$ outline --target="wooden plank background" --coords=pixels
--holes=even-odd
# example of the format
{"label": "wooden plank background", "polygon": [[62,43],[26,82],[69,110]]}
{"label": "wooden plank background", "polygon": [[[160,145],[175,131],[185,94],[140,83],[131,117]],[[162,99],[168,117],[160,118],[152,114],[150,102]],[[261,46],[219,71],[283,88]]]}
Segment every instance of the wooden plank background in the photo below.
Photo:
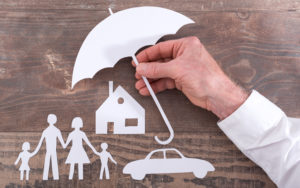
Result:
{"label": "wooden plank background", "polygon": [[[175,10],[193,19],[196,23],[182,28],[177,34],[163,37],[160,41],[193,35],[198,36],[226,73],[239,84],[249,90],[256,89],[284,110],[289,116],[300,117],[300,2],[296,0],[270,0],[266,1],[256,0],[249,1],[231,0],[164,0],[153,1],[91,0],[47,0],[0,0],[0,187],[175,187],[276,187],[261,169],[245,157],[222,132],[216,125],[218,119],[211,113],[194,106],[179,92],[175,90],[165,92],[157,95],[175,131],[175,139],[169,146],[178,148],[184,155],[208,160],[216,167],[216,171],[207,175],[205,179],[197,179],[191,174],[148,175],[143,181],[134,181],[127,175],[122,175],[122,169],[128,162],[145,157],[150,151],[162,147],[154,141],[153,136],[167,137],[168,133],[163,121],[151,98],[140,96],[135,89],[134,69],[130,64],[130,58],[123,58],[114,68],[100,71],[94,78],[82,81],[71,91],[71,78],[74,62],[79,49],[88,32],[98,23],[109,15],[107,8],[111,7],[114,12],[132,7],[150,5],[163,7]],[[64,140],[71,130],[71,120],[77,116],[83,117],[84,125],[83,129],[97,150],[100,150],[100,143],[105,142],[109,143],[109,150],[118,162],[117,167],[110,163],[111,180],[99,180],[100,161],[88,148],[86,148],[92,164],[84,166],[84,180],[78,182],[76,168],[73,182],[68,180],[69,165],[64,164],[70,148],[64,150],[58,145],[58,152],[60,176],[60,181],[42,181],[42,174],[45,151],[45,143],[38,155],[30,160],[31,172],[30,182],[20,181],[18,168],[14,164],[23,142],[30,141],[32,149],[36,147],[42,131],[47,125],[46,121],[48,113],[55,113],[58,117],[57,127],[63,131]],[[108,80],[113,80],[115,89],[120,84],[146,109],[146,135],[95,135],[95,111],[108,96]]]}

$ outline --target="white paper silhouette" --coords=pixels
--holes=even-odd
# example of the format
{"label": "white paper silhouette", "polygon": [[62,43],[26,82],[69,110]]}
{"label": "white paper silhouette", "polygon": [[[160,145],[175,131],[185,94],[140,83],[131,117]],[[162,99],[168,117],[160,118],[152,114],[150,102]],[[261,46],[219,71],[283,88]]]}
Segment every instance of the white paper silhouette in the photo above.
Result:
{"label": "white paper silhouette", "polygon": [[[195,22],[185,16],[171,10],[157,7],[139,7],[127,9],[116,13],[115,14],[109,9],[111,15],[98,24],[88,35],[82,45],[78,54],[74,67],[72,81],[72,87],[81,80],[87,78],[91,78],[99,71],[105,68],[112,67],[122,58],[130,55],[137,66],[139,63],[135,56],[136,51],[142,47],[148,45],[154,45],[162,36],[175,33],[184,25]],[[46,143],[46,151],[43,175],[43,180],[47,180],[51,160],[53,178],[55,181],[59,179],[56,148],[57,138],[65,149],[72,140],[72,145],[68,156],[65,163],[70,164],[69,179],[73,179],[74,169],[76,163],[78,166],[78,179],[83,180],[83,164],[91,163],[83,146],[83,140],[92,149],[94,153],[100,157],[101,165],[99,179],[103,180],[104,172],[106,179],[110,179],[108,164],[109,160],[116,164],[118,164],[107,150],[108,146],[106,142],[101,144],[102,152],[97,152],[88,139],[85,133],[79,129],[83,127],[82,119],[79,117],[74,118],[72,122],[73,131],[68,136],[65,144],[60,130],[54,126],[58,118],[53,114],[48,114],[48,121],[49,125],[43,132],[40,140],[34,152],[30,153],[30,144],[27,142],[23,142],[22,151],[15,162],[16,166],[21,159],[20,172],[20,179],[23,180],[25,171],[27,181],[29,177],[30,168],[28,163],[31,157],[39,151],[44,139]],[[114,92],[113,87],[113,82],[109,81],[109,96],[96,112],[96,134],[107,134],[109,126],[113,125],[113,134],[145,134],[145,110],[123,87],[118,86]],[[177,173],[183,173],[192,172],[196,177],[201,178],[205,177],[207,172],[215,170],[212,164],[204,160],[184,157],[177,149],[171,148],[153,150],[145,159],[131,162],[124,167],[123,173],[131,175],[133,179],[140,180],[144,178],[146,174]],[[170,137],[164,141],[159,140],[156,135],[155,139],[159,144],[167,144],[171,142],[174,136],[174,131],[147,79],[142,77],[170,133]],[[174,152],[180,157],[176,158],[167,156],[169,152]],[[152,158],[156,153],[162,153],[162,158]],[[136,124],[127,124],[127,120],[135,120]]]}
{"label": "white paper silhouette", "polygon": [[[122,87],[118,86],[114,92],[113,89],[113,82],[109,80],[109,96],[103,104],[99,108],[96,112],[96,134],[107,134],[108,126],[112,126],[114,134],[145,134],[145,111],[143,107]],[[126,125],[126,119],[136,119],[136,125],[130,126]]]}
{"label": "white paper silhouette", "polygon": [[106,179],[110,179],[109,171],[108,166],[108,159],[110,159],[113,163],[117,164],[117,162],[116,162],[108,151],[106,151],[108,147],[108,144],[106,143],[102,143],[101,146],[102,150],[99,154],[99,152],[95,153],[100,157],[101,164],[100,175],[99,179],[102,180],[103,178],[103,174],[104,170],[105,172]]}
{"label": "white paper silhouette", "polygon": [[56,149],[57,139],[59,140],[62,146],[64,146],[64,141],[62,137],[61,131],[53,125],[57,122],[57,116],[53,114],[49,114],[48,117],[47,122],[48,120],[49,125],[43,132],[40,140],[34,152],[33,151],[34,154],[38,152],[42,144],[44,139],[45,139],[46,143],[46,152],[44,166],[43,176],[43,180],[48,180],[49,167],[50,161],[51,159],[52,171],[53,179],[58,181],[59,177],[58,167],[57,160],[57,156]]}
{"label": "white paper silhouette", "polygon": [[22,150],[23,150],[19,155],[16,161],[15,160],[15,165],[17,165],[21,159],[21,164],[19,169],[20,173],[20,180],[23,180],[24,172],[25,170],[26,174],[26,180],[29,180],[29,176],[30,168],[28,162],[29,164],[29,159],[36,153],[32,152],[31,154],[28,150],[30,150],[30,144],[28,142],[24,142],[22,146]]}
{"label": "white paper silhouette", "polygon": [[83,179],[83,164],[91,163],[87,155],[85,150],[84,150],[82,141],[85,141],[88,146],[92,149],[94,153],[98,153],[97,152],[91,144],[88,139],[86,135],[83,131],[79,129],[83,127],[83,123],[81,118],[79,117],[75,117],[72,122],[72,126],[75,130],[70,133],[66,142],[67,143],[63,145],[65,149],[72,140],[72,145],[68,156],[65,163],[70,164],[69,179],[73,179],[74,170],[75,164],[78,164],[78,179],[81,180]]}
{"label": "white paper silhouette", "polygon": [[[194,158],[190,158],[184,157],[182,153],[180,153],[177,149],[173,148],[167,148],[165,149],[158,149],[151,152],[147,155],[145,159],[134,161],[129,163],[124,167],[123,172],[125,174],[130,174],[132,178],[136,180],[140,180],[144,179],[145,175],[150,174],[175,173],[186,173],[191,172],[198,178],[204,178],[209,171],[214,171],[215,169],[212,164],[207,161],[199,159]],[[168,152],[175,152],[178,156],[178,158],[170,157],[167,156]],[[151,158],[153,155],[158,153],[162,154],[160,158]]]}
{"label": "white paper silhouette", "polygon": [[[163,36],[169,34],[174,34],[183,26],[194,22],[185,16],[174,11],[158,7],[137,7],[123,10],[113,14],[111,10],[110,11],[111,15],[98,24],[88,35],[84,41],[77,56],[73,71],[72,82],[72,87],[82,79],[91,78],[100,70],[109,67],[113,67],[118,61],[120,59],[127,56],[131,56],[136,64],[139,64],[134,54],[142,47],[148,45],[153,45]],[[155,137],[156,141],[161,144],[167,144],[171,142],[174,136],[174,132],[160,104],[147,79],[144,76],[143,79],[166,124],[170,132],[170,136],[167,140],[162,141]]]}

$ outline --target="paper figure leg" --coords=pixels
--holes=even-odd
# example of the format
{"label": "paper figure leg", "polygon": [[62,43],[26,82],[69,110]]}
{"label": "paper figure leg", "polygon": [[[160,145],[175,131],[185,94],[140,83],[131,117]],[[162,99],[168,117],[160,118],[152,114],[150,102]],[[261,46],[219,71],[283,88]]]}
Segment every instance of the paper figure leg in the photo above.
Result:
{"label": "paper figure leg", "polygon": [[50,154],[46,152],[46,154],[44,164],[43,176],[43,180],[48,180],[49,165],[50,163]]}
{"label": "paper figure leg", "polygon": [[80,163],[78,164],[78,168],[79,180],[82,180],[83,178],[83,165],[84,164]]}
{"label": "paper figure leg", "polygon": [[100,176],[100,180],[104,179],[103,178],[104,167],[105,166],[101,165]]}
{"label": "paper figure leg", "polygon": [[69,180],[72,180],[73,179],[74,169],[74,164],[73,162],[70,166],[69,176]]}
{"label": "paper figure leg", "polygon": [[54,180],[58,180],[59,178],[58,165],[57,161],[57,157],[56,153],[53,155],[51,155],[51,159],[52,169],[53,178]]}
{"label": "paper figure leg", "polygon": [[23,180],[24,172],[25,171],[20,171],[20,180]]}
{"label": "paper figure leg", "polygon": [[108,166],[105,166],[104,169],[105,169],[105,173],[106,179],[110,179],[110,176]]}
{"label": "paper figure leg", "polygon": [[26,180],[29,180],[29,170],[27,170],[26,173]]}

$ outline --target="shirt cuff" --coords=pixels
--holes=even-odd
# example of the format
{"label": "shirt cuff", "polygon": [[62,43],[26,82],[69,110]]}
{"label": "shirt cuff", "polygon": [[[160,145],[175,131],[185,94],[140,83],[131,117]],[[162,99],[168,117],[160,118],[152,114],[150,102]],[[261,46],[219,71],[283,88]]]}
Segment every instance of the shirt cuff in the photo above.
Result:
{"label": "shirt cuff", "polygon": [[254,89],[248,98],[238,109],[225,119],[217,123],[221,130],[242,150],[246,150],[256,146],[256,144],[265,133],[270,129],[277,124],[284,115],[284,112],[274,104],[266,98],[257,92]]}

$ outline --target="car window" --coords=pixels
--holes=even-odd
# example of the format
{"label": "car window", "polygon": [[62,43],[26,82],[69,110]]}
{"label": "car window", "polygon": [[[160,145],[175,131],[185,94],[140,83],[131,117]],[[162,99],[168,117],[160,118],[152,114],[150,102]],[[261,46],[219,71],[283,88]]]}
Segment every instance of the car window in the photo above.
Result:
{"label": "car window", "polygon": [[158,151],[158,152],[153,153],[150,158],[151,159],[163,159],[164,158],[163,153],[162,151]]}
{"label": "car window", "polygon": [[182,158],[176,151],[172,150],[167,150],[166,153],[166,157],[167,159],[174,158]]}

